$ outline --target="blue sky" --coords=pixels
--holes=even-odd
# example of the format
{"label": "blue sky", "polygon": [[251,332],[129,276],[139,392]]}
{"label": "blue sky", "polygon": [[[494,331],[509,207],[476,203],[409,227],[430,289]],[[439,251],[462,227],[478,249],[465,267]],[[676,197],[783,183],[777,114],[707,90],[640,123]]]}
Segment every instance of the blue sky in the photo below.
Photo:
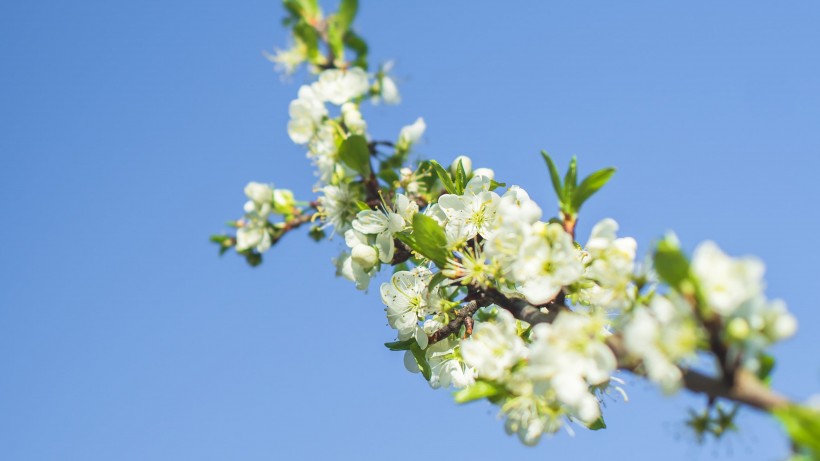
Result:
{"label": "blue sky", "polygon": [[[431,391],[419,376],[404,372],[400,355],[381,346],[392,338],[376,292],[365,296],[334,276],[330,261],[341,241],[317,245],[303,235],[288,235],[259,269],[249,269],[238,257],[218,257],[206,238],[241,213],[243,185],[250,180],[273,182],[309,199],[314,179],[303,151],[286,138],[287,106],[304,77],[283,83],[261,52],[286,44],[279,1],[73,2],[37,1],[0,3],[0,242],[0,459],[166,460],[281,459],[412,459],[447,452],[455,459],[629,458],[634,460],[779,459],[787,446],[777,427],[749,411],[739,420],[744,431],[719,444],[697,446],[682,424],[687,407],[704,403],[697,397],[664,398],[639,380],[626,376],[631,401],[608,403],[608,431],[557,436],[529,449],[506,435],[491,406],[456,406],[446,391]],[[356,28],[369,40],[374,62],[395,58],[403,105],[364,109],[373,134],[393,138],[400,127],[424,115],[429,129],[419,153],[445,162],[462,153],[472,156],[475,165],[493,167],[501,180],[526,187],[547,209],[553,201],[539,149],[547,149],[562,165],[578,154],[582,172],[613,165],[619,171],[605,191],[585,206],[578,232],[583,241],[596,220],[613,216],[645,252],[652,241],[673,228],[688,248],[712,238],[731,254],[758,254],[767,264],[768,294],[785,299],[802,324],[797,337],[777,347],[776,387],[799,401],[820,390],[820,344],[812,330],[820,321],[816,299],[820,250],[816,240],[820,135],[820,5],[816,2],[500,2],[363,0]]]}

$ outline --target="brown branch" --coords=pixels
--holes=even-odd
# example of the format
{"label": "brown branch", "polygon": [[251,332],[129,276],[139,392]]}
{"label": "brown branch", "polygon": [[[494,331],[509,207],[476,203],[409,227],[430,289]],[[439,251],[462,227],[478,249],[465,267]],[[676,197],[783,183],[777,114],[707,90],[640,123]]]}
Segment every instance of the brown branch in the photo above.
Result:
{"label": "brown branch", "polygon": [[271,244],[275,244],[286,234],[290,231],[295,229],[311,221],[315,215],[315,213],[310,213],[306,214],[300,214],[291,219],[287,221],[280,227],[275,227],[279,233],[277,235],[273,236]]}
{"label": "brown branch", "polygon": [[455,318],[428,337],[428,343],[433,344],[442,340],[448,337],[452,334],[457,334],[463,324],[467,327],[467,335],[469,336],[472,330],[472,317],[478,309],[480,305],[475,301],[469,301],[465,307],[459,310],[455,311]]}
{"label": "brown branch", "polygon": [[[756,376],[745,370],[736,371],[731,385],[719,377],[714,377],[689,369],[681,368],[683,375],[683,386],[690,391],[707,395],[710,399],[721,398],[744,404],[759,410],[770,412],[775,409],[789,404],[789,400],[766,387]],[[607,339],[607,344],[617,358],[619,368],[640,376],[645,377],[640,361],[631,357],[620,334],[614,334]]]}

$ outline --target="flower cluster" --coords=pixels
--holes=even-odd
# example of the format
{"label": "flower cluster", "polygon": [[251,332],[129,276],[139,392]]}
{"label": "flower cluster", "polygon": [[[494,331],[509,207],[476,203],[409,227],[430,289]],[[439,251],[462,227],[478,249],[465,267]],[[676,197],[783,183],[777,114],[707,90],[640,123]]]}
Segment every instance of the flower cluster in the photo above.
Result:
{"label": "flower cluster", "polygon": [[[394,267],[391,277],[378,287],[388,324],[395,332],[395,340],[386,344],[392,350],[403,351],[406,369],[422,374],[432,388],[455,388],[457,402],[485,399],[499,406],[508,434],[517,434],[524,444],[533,444],[573,422],[594,430],[604,427],[601,397],[621,382],[615,375],[620,363],[655,383],[668,394],[683,386],[684,370],[708,353],[716,357],[721,379],[741,368],[763,376],[763,360],[770,345],[795,333],[797,323],[782,301],[770,301],[764,296],[763,265],[754,258],[729,258],[712,241],[699,245],[690,260],[672,238],[660,242],[643,265],[636,264],[637,242],[631,237],[618,237],[619,225],[609,218],[595,224],[585,245],[577,242],[575,229],[580,207],[610,179],[614,169],[599,170],[579,181],[574,157],[562,179],[551,157],[542,152],[560,205],[555,216],[548,216],[523,188],[498,182],[492,169],[475,168],[469,156],[458,156],[446,170],[436,161],[411,161],[410,154],[428,128],[422,118],[400,129],[394,142],[371,137],[362,109],[364,101],[396,103],[401,99],[387,64],[374,73],[367,73],[366,50],[348,28],[339,39],[339,18],[328,20],[317,10],[294,9],[292,21],[328,41],[328,55],[320,56],[310,37],[296,34],[294,47],[271,58],[288,72],[308,60],[317,74],[314,82],[300,87],[289,108],[288,136],[296,145],[305,146],[316,169],[318,198],[311,203],[297,202],[290,191],[254,182],[246,186],[245,217],[235,223],[236,237],[216,236],[223,250],[232,246],[253,263],[285,233],[307,222],[316,222],[311,234],[317,240],[325,237],[324,228],[343,238],[341,253],[334,261],[337,273],[364,291],[385,267]],[[344,49],[352,47],[358,58],[352,62],[344,61]]]}

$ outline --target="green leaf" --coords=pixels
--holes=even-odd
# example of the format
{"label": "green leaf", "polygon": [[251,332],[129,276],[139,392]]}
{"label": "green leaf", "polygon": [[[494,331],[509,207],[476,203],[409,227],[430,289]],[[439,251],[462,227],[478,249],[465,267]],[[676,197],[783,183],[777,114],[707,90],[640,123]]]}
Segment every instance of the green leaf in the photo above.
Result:
{"label": "green leaf", "polygon": [[606,168],[593,173],[585,178],[574,192],[571,201],[573,211],[578,212],[585,201],[604,186],[615,173],[615,168]]}
{"label": "green leaf", "polygon": [[338,12],[336,16],[337,26],[342,31],[341,35],[344,35],[351,25],[356,15],[358,7],[358,0],[342,0],[340,4]]}
{"label": "green leaf", "polygon": [[437,161],[431,160],[430,163],[439,179],[442,183],[448,193],[453,194],[457,193],[456,188],[451,178],[450,173],[441,166]]}
{"label": "green leaf", "polygon": [[464,168],[462,159],[461,161],[460,159],[456,168],[456,188],[458,195],[463,194],[465,187],[468,181],[465,169]]}
{"label": "green leaf", "polygon": [[385,169],[380,171],[377,175],[380,179],[385,181],[386,183],[392,187],[393,184],[400,181],[400,177],[394,170],[390,169]]}
{"label": "green leaf", "polygon": [[661,279],[671,287],[681,291],[684,283],[691,278],[689,260],[683,253],[675,242],[669,236],[658,243],[653,258],[654,267]]}
{"label": "green leaf", "polygon": [[360,174],[364,177],[370,176],[370,153],[367,141],[365,137],[360,135],[352,135],[343,141],[339,149],[339,157],[342,162],[349,167]]}
{"label": "green leaf", "polygon": [[416,342],[415,338],[411,338],[406,340],[384,343],[385,347],[386,347],[392,351],[401,351],[410,350]]}
{"label": "green leaf", "polygon": [[546,151],[542,150],[541,154],[547,164],[550,173],[551,181],[559,201],[562,199],[563,193],[563,188],[561,180],[556,166],[551,158]]}
{"label": "green leaf", "polygon": [[598,418],[598,419],[588,426],[589,429],[595,431],[599,430],[604,429],[607,427],[603,417],[602,416]]}
{"label": "green leaf", "polygon": [[316,0],[283,0],[284,6],[292,15],[306,19],[313,18],[317,16],[319,12],[318,1]]}
{"label": "green leaf", "polygon": [[421,213],[416,213],[413,218],[413,235],[416,246],[415,250],[435,263],[440,269],[445,266],[448,255],[447,246],[447,240],[444,228],[434,219]]}
{"label": "green leaf", "polygon": [[432,288],[433,288],[447,279],[442,272],[438,272],[433,275],[428,285],[429,288],[432,292]]}
{"label": "green leaf", "polygon": [[478,380],[471,386],[462,389],[454,393],[454,398],[456,402],[462,404],[480,399],[492,397],[499,394],[504,390],[497,385],[486,381]]}
{"label": "green leaf", "polygon": [[783,425],[790,437],[797,445],[810,451],[816,459],[820,459],[820,411],[813,409],[796,405],[791,405],[773,410],[773,414]]}
{"label": "green leaf", "polygon": [[564,178],[564,186],[562,198],[562,205],[571,205],[571,199],[577,184],[577,159],[574,155],[571,160]]}
{"label": "green leaf", "polygon": [[358,206],[359,211],[366,211],[371,210],[371,207],[366,203],[362,201],[357,201],[356,204],[357,208]]}

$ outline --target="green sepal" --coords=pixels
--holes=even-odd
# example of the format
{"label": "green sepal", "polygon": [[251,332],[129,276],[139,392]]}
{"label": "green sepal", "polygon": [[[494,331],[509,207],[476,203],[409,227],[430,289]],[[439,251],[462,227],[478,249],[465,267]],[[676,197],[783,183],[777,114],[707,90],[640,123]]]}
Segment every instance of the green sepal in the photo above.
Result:
{"label": "green sepal", "polygon": [[774,357],[770,355],[765,353],[761,353],[758,358],[759,366],[756,374],[759,379],[767,386],[771,384],[771,374],[776,364],[776,361]]}
{"label": "green sepal", "polygon": [[308,234],[310,238],[317,242],[318,242],[326,237],[326,233],[321,226],[312,226],[310,229]]}
{"label": "green sepal", "polygon": [[604,420],[603,416],[600,416],[599,418],[588,426],[587,425],[588,429],[595,431],[608,428]]}
{"label": "green sepal", "polygon": [[425,351],[421,349],[421,348],[413,338],[413,344],[410,349],[410,350],[416,361],[418,366],[421,373],[428,382],[431,378],[431,368],[426,358]]}
{"label": "green sepal", "polygon": [[356,201],[356,205],[360,212],[361,211],[366,211],[371,210],[371,207],[366,203],[362,201]]}
{"label": "green sepal", "polygon": [[489,190],[492,191],[493,191],[500,187],[506,187],[506,183],[501,183],[494,180],[490,180],[490,185]]}
{"label": "green sepal", "polygon": [[366,138],[360,135],[352,135],[343,141],[339,149],[339,157],[342,162],[349,167],[360,174],[364,177],[368,177],[371,171],[370,166],[370,152]]}
{"label": "green sepal", "polygon": [[392,351],[401,351],[410,350],[413,344],[417,344],[414,338],[411,338],[406,340],[384,343],[385,347],[386,347]]}
{"label": "green sepal", "polygon": [[504,389],[498,385],[487,381],[479,380],[472,385],[454,392],[454,399],[457,403],[462,404],[481,399],[494,397],[502,393]]}

